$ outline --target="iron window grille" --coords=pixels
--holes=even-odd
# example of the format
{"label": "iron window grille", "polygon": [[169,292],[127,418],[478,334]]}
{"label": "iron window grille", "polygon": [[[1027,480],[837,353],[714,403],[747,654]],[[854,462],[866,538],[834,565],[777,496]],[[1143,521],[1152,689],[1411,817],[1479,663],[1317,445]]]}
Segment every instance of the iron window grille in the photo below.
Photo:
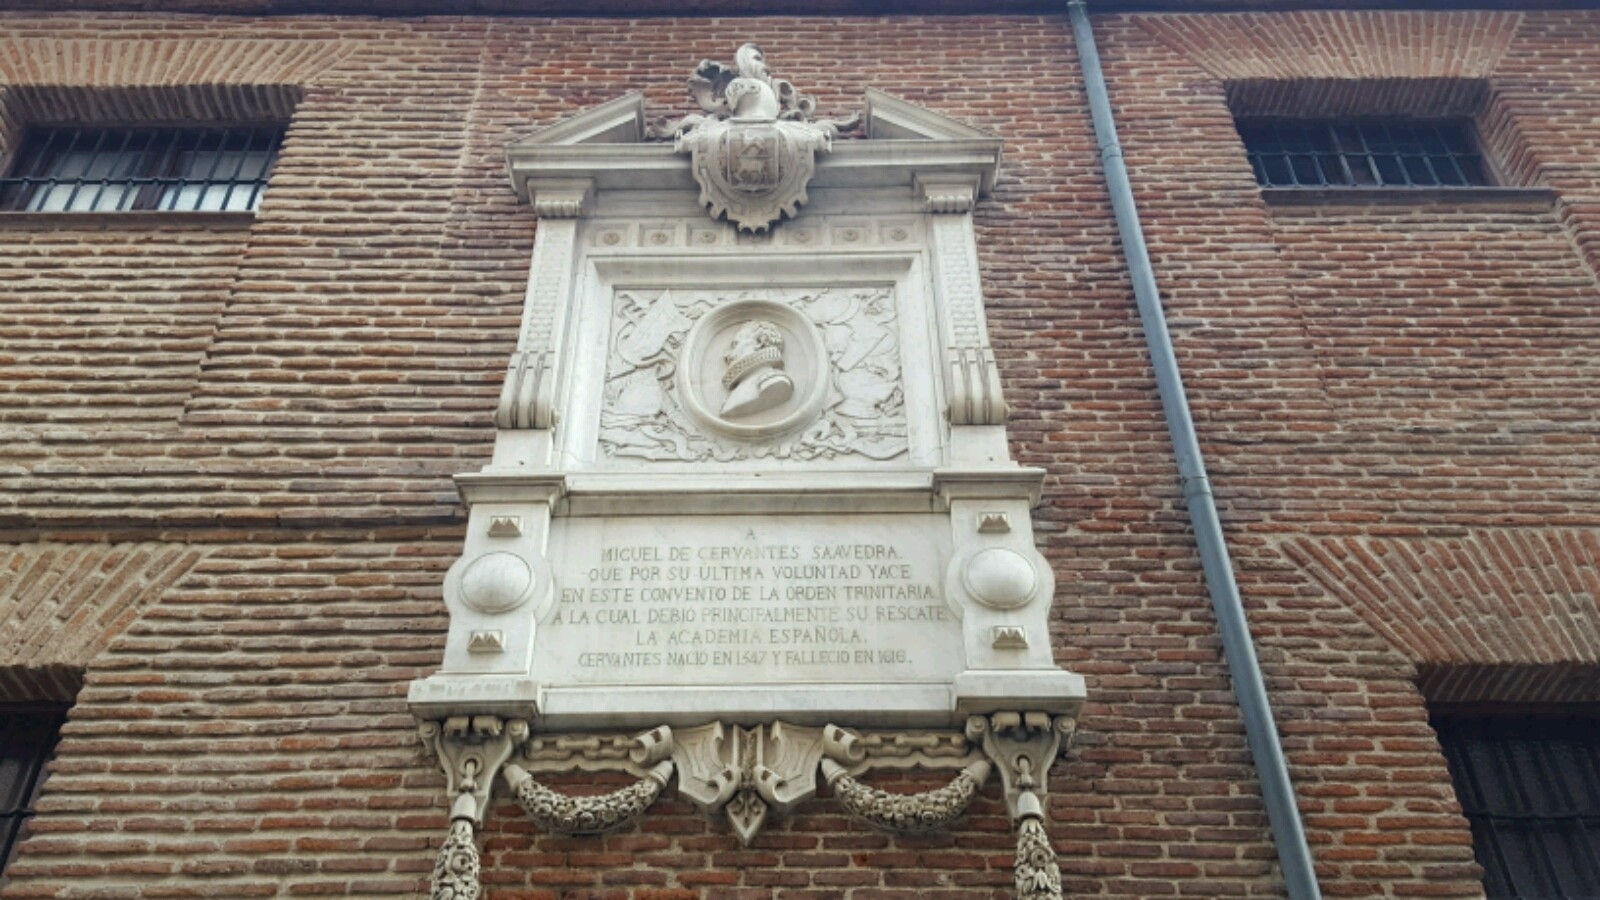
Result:
{"label": "iron window grille", "polygon": [[0,210],[29,212],[190,211],[252,211],[257,208],[282,141],[282,126],[240,126],[224,128],[30,128],[6,178],[0,180]]}
{"label": "iron window grille", "polygon": [[45,766],[52,756],[66,715],[66,706],[0,708],[0,873],[4,869],[23,833],[26,822],[34,815],[33,804],[43,779]]}
{"label": "iron window grille", "polygon": [[1458,187],[1491,185],[1492,181],[1467,120],[1427,121],[1384,119],[1326,120],[1302,119],[1242,119],[1236,122],[1259,186],[1266,187]]}
{"label": "iron window grille", "polygon": [[1531,900],[1549,898],[1600,898],[1600,718],[1536,718],[1525,716],[1437,716],[1433,719],[1463,811],[1471,824],[1476,857],[1484,869],[1484,886],[1489,900]]}

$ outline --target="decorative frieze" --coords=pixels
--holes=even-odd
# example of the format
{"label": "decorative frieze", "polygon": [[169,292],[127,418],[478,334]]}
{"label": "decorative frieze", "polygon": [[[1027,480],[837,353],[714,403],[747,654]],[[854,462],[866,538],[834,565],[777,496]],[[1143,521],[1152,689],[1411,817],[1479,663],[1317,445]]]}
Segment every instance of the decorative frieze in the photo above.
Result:
{"label": "decorative frieze", "polygon": [[909,248],[918,246],[923,236],[921,218],[897,214],[868,216],[808,214],[785,225],[768,236],[742,234],[730,224],[708,222],[703,218],[693,220],[665,218],[646,223],[637,223],[606,218],[594,219],[585,233],[584,243],[594,254],[616,254],[642,251],[655,252],[740,246],[740,240],[768,238],[764,246],[780,252],[808,253],[832,250],[869,251],[881,248]]}

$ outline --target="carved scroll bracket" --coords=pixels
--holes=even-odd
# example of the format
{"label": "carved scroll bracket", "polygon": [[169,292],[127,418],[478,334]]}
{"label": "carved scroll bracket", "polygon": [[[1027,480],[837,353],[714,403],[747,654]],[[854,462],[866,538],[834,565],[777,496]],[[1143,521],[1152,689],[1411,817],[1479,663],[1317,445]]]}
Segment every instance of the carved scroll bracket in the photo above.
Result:
{"label": "carved scroll bracket", "polygon": [[1009,410],[1003,396],[998,366],[992,349],[986,345],[973,347],[952,346],[947,349],[949,368],[947,385],[949,389],[949,417],[952,425],[1005,425]]}
{"label": "carved scroll bracket", "polygon": [[968,718],[967,737],[982,748],[1000,771],[1007,807],[1018,833],[1015,874],[1017,900],[1058,900],[1063,896],[1056,854],[1046,831],[1044,802],[1049,768],[1075,731],[1075,719],[1038,712],[1021,713],[1006,712]]}
{"label": "carved scroll bracket", "polygon": [[440,721],[424,721],[419,726],[419,737],[436,756],[446,776],[448,794],[453,798],[449,834],[440,849],[432,879],[431,900],[476,900],[480,893],[480,863],[476,831],[482,824],[494,778],[515,747],[529,736],[528,722],[520,720],[503,720],[494,716],[460,716]]}
{"label": "carved scroll bracket", "polygon": [[419,734],[424,743],[437,757],[447,779],[447,791],[454,799],[452,818],[459,818],[465,813],[476,826],[482,824],[494,778],[515,748],[529,737],[529,724],[522,720],[503,720],[497,716],[452,717],[441,721],[424,721],[419,726]]}
{"label": "carved scroll bracket", "polygon": [[1042,805],[1047,788],[1048,770],[1075,730],[1075,721],[1070,717],[1038,712],[1000,712],[985,716],[971,716],[966,723],[967,735],[995,764],[1001,775],[1009,815],[1014,821],[1022,818],[1043,816]]}

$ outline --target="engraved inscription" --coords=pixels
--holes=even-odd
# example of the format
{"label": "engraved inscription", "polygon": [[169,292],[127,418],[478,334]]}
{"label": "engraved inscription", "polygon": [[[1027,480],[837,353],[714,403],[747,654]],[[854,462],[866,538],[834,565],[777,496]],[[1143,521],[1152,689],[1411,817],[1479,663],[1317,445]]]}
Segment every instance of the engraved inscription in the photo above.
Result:
{"label": "engraved inscription", "polygon": [[828,529],[822,534],[786,533],[768,523],[761,526],[663,535],[660,543],[620,529],[586,544],[575,539],[554,608],[540,626],[540,668],[562,669],[570,679],[600,683],[645,679],[721,683],[808,680],[909,680],[942,670],[960,659],[960,623],[943,601],[941,559],[928,537],[905,527]]}

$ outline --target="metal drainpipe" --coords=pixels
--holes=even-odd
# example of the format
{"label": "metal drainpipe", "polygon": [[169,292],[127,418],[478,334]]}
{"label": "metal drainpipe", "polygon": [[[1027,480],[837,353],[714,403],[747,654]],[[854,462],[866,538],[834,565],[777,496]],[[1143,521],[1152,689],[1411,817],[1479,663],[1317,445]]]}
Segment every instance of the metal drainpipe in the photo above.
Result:
{"label": "metal drainpipe", "polygon": [[1290,900],[1320,900],[1321,895],[1284,754],[1257,659],[1162,308],[1161,301],[1117,135],[1108,92],[1084,0],[1069,0],[1068,8],[1103,166],[1143,329],[1148,346],[1205,577],[1246,731],[1247,740],[1259,777],[1270,825]]}

